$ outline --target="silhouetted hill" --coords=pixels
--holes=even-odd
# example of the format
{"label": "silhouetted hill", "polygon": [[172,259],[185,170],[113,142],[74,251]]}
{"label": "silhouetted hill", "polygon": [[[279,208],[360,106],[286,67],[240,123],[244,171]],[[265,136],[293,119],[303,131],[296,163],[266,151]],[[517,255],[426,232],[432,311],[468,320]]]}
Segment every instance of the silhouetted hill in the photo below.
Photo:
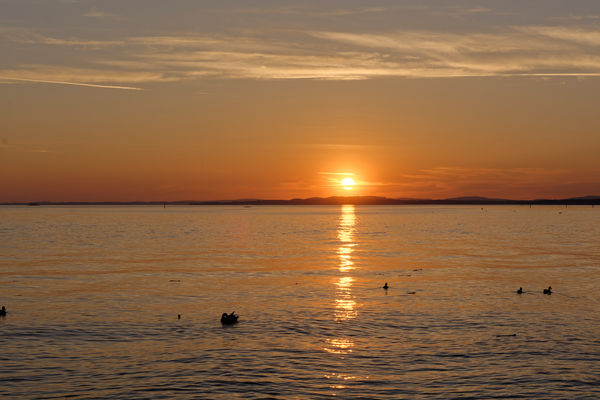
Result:
{"label": "silhouetted hill", "polygon": [[167,206],[171,205],[341,205],[345,204],[364,205],[440,205],[444,204],[451,205],[498,205],[502,204],[529,205],[600,205],[600,196],[588,196],[560,199],[516,200],[475,196],[458,197],[445,199],[390,198],[374,196],[344,196],[300,198],[296,198],[288,200],[274,199],[248,199],[201,201],[179,201],[163,202],[155,201],[145,202],[141,201],[123,202],[50,202],[0,203],[2,205],[28,205],[32,206],[49,205],[104,205],[108,206],[131,205]]}
{"label": "silhouetted hill", "polygon": [[444,201],[452,201],[468,203],[481,203],[498,202],[502,202],[511,201],[506,199],[493,198],[489,198],[477,196],[465,196],[463,197],[458,197],[445,199]]}
{"label": "silhouetted hill", "polygon": [[600,196],[586,196],[582,197],[578,197],[570,199],[571,200],[577,201],[584,200],[582,201],[592,200],[596,200],[596,201],[600,200]]}
{"label": "silhouetted hill", "polygon": [[437,204],[458,205],[473,205],[478,204],[482,205],[519,204],[525,205],[536,204],[579,205],[591,205],[600,204],[600,196],[588,196],[576,198],[558,199],[518,200],[473,196],[442,199],[415,199],[407,198],[397,199],[373,196],[334,196],[325,198],[317,197],[313,197],[304,199],[296,198],[289,200],[242,200],[199,202],[193,202],[189,204],[198,205],[340,205],[344,204],[365,205],[433,205]]}

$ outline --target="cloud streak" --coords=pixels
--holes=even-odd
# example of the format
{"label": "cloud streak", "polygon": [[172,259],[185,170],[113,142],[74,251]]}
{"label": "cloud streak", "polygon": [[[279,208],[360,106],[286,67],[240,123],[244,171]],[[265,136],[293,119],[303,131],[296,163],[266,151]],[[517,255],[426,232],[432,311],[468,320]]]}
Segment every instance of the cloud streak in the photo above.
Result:
{"label": "cloud streak", "polygon": [[[131,83],[170,82],[209,77],[228,79],[297,79],[356,80],[386,77],[421,78],[493,77],[513,76],[556,77],[574,76],[591,77],[600,75],[600,29],[564,26],[514,26],[495,32],[474,32],[461,34],[438,31],[363,32],[313,31],[245,32],[241,34],[201,35],[195,34],[138,36],[114,40],[99,40],[95,38],[60,38],[47,36],[34,32],[3,30],[0,34],[3,40],[34,46],[51,46],[64,52],[69,65],[17,64],[0,70],[0,74],[23,80],[104,87],[132,90],[141,89]],[[60,70],[69,71],[70,79],[59,79]],[[34,68],[36,76],[30,75]]]}
{"label": "cloud streak", "polygon": [[109,18],[117,18],[117,16],[113,14],[107,13],[96,8],[97,7],[92,7],[92,9],[87,12],[83,14],[83,16],[91,18],[96,18],[100,19]]}
{"label": "cloud streak", "polygon": [[354,173],[338,172],[318,172],[319,175],[338,176],[354,176]]}
{"label": "cloud streak", "polygon": [[79,86],[110,89],[131,90],[137,91],[144,90],[141,88],[127,86],[109,85],[94,84],[90,83],[77,82],[57,81],[51,80],[33,79],[21,78],[9,77],[0,75],[0,83],[2,83],[2,80],[14,81],[23,82],[38,83],[42,83],[64,85]]}
{"label": "cloud streak", "polygon": [[[472,168],[456,166],[441,166],[403,175],[395,182],[386,182],[373,184],[370,186],[377,186],[382,191],[396,196],[400,193],[402,197],[413,197],[444,198],[459,195],[481,195],[491,197],[501,197],[511,193],[522,193],[519,195],[534,198],[539,195],[546,196],[560,196],[561,191],[557,188],[555,192],[547,191],[554,186],[588,187],[590,183],[570,169],[520,168]],[[562,182],[557,186],[556,182]]]}

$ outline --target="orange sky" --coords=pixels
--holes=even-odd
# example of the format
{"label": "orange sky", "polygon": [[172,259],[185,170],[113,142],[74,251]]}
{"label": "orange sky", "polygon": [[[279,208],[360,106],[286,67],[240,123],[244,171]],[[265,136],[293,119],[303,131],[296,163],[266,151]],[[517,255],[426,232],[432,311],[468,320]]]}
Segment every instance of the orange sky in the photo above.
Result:
{"label": "orange sky", "polygon": [[[0,201],[73,201],[200,200],[248,198],[284,198],[354,194],[396,197],[440,198],[473,195],[510,198],[555,198],[600,194],[600,121],[598,116],[600,85],[600,35],[594,15],[600,15],[600,5],[531,1],[525,9],[516,2],[464,2],[452,7],[441,1],[410,2],[360,1],[322,3],[310,1],[294,6],[264,1],[247,8],[181,1],[171,11],[156,1],[48,2],[34,9],[30,0],[3,3],[0,18],[0,43],[4,48],[0,68]],[[349,175],[358,183],[346,192],[338,182]]]}

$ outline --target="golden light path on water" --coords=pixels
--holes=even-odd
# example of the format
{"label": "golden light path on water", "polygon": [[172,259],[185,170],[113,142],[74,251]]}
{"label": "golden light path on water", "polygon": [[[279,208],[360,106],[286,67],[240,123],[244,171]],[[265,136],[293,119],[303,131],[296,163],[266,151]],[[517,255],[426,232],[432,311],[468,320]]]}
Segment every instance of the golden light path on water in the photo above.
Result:
{"label": "golden light path on water", "polygon": [[[338,262],[338,270],[343,274],[335,283],[336,288],[335,311],[335,321],[338,323],[349,321],[357,317],[356,302],[352,293],[352,287],[354,279],[349,273],[355,269],[352,254],[356,245],[354,238],[355,234],[355,227],[356,219],[354,205],[343,205],[342,207],[338,225],[337,234],[339,243],[337,248]],[[338,354],[346,354],[351,353],[354,346],[354,341],[350,338],[335,338],[327,340],[327,346],[323,349],[329,353]]]}

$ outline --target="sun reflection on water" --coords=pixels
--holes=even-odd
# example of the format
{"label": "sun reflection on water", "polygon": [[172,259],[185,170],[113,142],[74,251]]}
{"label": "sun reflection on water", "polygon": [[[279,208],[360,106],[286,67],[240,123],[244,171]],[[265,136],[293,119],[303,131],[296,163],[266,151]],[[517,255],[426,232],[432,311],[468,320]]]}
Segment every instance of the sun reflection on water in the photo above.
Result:
{"label": "sun reflection on water", "polygon": [[[339,244],[337,251],[339,262],[338,268],[340,272],[347,273],[355,269],[354,263],[352,259],[352,254],[356,244],[354,240],[356,219],[354,205],[343,205],[341,211],[338,228],[338,236]],[[335,314],[336,322],[346,321],[357,317],[356,305],[352,293],[352,285],[355,279],[351,276],[344,276],[339,278],[335,284],[337,288],[336,305],[336,310]]]}
{"label": "sun reflection on water", "polygon": [[[336,251],[339,259],[338,266],[338,270],[345,275],[339,277],[334,283],[336,287],[335,310],[335,321],[338,323],[349,321],[358,317],[357,304],[352,293],[352,288],[355,278],[347,274],[356,268],[352,258],[355,245],[355,225],[356,221],[354,205],[343,205],[341,211],[337,233],[339,244]],[[330,353],[343,355],[351,353],[355,344],[351,338],[343,337],[327,339],[324,350]]]}
{"label": "sun reflection on water", "polygon": [[354,346],[354,342],[350,339],[329,339],[326,341],[328,346],[325,347],[325,351],[335,354],[346,354],[351,353]]}
{"label": "sun reflection on water", "polygon": [[336,322],[344,321],[356,318],[357,314],[356,307],[356,303],[352,295],[352,285],[354,278],[348,276],[339,278],[335,284],[337,287],[337,296],[335,300],[336,306],[336,313],[335,311]]}
{"label": "sun reflection on water", "polygon": [[342,207],[340,219],[337,233],[340,244],[337,249],[337,253],[339,258],[339,270],[342,272],[346,272],[354,269],[354,264],[352,260],[352,254],[355,244],[354,239],[356,218],[354,211],[354,205],[343,205]]}

